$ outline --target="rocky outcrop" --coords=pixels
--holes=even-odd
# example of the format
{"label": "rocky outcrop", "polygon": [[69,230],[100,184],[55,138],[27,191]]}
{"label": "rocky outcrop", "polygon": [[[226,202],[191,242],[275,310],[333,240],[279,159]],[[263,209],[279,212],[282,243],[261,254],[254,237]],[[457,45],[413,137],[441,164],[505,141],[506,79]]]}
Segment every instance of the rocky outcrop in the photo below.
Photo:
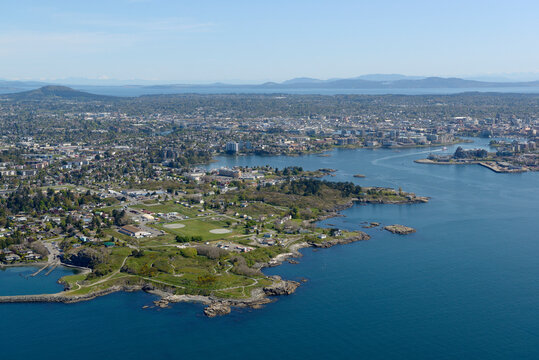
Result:
{"label": "rocky outcrop", "polygon": [[396,224],[394,225],[385,226],[384,229],[391,232],[396,234],[403,235],[414,233],[417,231],[414,228]]}
{"label": "rocky outcrop", "polygon": [[274,284],[270,286],[263,288],[264,293],[269,296],[289,295],[295,292],[298,287],[300,286],[300,282],[290,281],[281,281],[279,282]]}
{"label": "rocky outcrop", "polygon": [[204,309],[204,314],[208,317],[213,317],[226,315],[230,313],[231,312],[231,308],[229,304],[225,302],[221,302],[215,301],[217,302],[212,302],[209,306]]}
{"label": "rocky outcrop", "polygon": [[155,306],[162,308],[168,308],[169,306],[169,301],[168,301],[164,299],[160,299],[153,302]]}
{"label": "rocky outcrop", "polygon": [[409,196],[405,199],[401,199],[397,198],[396,199],[388,198],[363,198],[358,201],[359,203],[378,204],[409,204],[424,203],[428,203],[429,199],[428,197],[418,196]]}
{"label": "rocky outcrop", "polygon": [[320,242],[310,241],[308,244],[313,247],[318,248],[328,248],[337,245],[347,244],[358,241],[368,240],[371,238],[368,234],[361,232],[359,235],[345,238],[332,238],[328,240]]}
{"label": "rocky outcrop", "polygon": [[73,250],[65,254],[62,261],[67,264],[80,267],[90,268],[96,264],[102,263],[106,261],[107,255],[104,250],[100,249],[90,248],[79,248],[81,249]]}
{"label": "rocky outcrop", "polygon": [[370,222],[369,224],[363,225],[361,226],[364,228],[368,228],[366,229],[377,227],[381,224],[378,222]]}

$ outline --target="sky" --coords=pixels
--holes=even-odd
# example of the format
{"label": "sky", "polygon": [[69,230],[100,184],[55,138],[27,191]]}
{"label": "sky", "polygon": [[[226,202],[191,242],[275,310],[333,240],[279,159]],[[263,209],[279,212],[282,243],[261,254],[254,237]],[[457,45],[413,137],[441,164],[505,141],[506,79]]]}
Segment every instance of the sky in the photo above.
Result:
{"label": "sky", "polygon": [[245,83],[286,80],[294,77],[340,78],[377,73],[392,73],[427,76],[468,76],[509,74],[539,78],[539,0],[492,1],[472,0],[354,0],[265,0],[198,0],[194,1],[172,0],[0,0],[0,79],[52,80],[69,78],[139,80],[154,82],[206,83],[215,81]]}

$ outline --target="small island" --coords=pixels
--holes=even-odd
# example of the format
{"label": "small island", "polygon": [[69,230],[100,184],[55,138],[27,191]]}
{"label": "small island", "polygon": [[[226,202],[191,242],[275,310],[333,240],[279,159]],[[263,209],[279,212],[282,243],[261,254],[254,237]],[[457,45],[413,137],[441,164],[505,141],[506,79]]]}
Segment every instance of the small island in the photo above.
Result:
{"label": "small island", "polygon": [[392,225],[389,225],[384,227],[384,229],[395,234],[404,235],[405,235],[417,232],[414,228],[402,225],[396,224]]}
{"label": "small island", "polygon": [[362,227],[368,229],[380,226],[380,223],[378,222],[371,222],[369,223],[364,223],[364,225],[362,225]]}

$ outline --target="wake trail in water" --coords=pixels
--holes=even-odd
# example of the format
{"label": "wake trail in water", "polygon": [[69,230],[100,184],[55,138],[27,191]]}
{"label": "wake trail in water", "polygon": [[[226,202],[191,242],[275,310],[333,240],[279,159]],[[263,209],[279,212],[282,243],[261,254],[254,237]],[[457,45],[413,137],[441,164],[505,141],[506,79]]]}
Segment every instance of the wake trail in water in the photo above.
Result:
{"label": "wake trail in water", "polygon": [[432,150],[420,152],[415,152],[411,153],[403,154],[388,156],[376,159],[371,162],[373,165],[377,165],[378,163],[379,162],[383,160],[388,160],[392,159],[397,158],[407,157],[419,154],[428,154],[434,152],[439,152],[443,150],[444,149],[435,149],[437,150]]}

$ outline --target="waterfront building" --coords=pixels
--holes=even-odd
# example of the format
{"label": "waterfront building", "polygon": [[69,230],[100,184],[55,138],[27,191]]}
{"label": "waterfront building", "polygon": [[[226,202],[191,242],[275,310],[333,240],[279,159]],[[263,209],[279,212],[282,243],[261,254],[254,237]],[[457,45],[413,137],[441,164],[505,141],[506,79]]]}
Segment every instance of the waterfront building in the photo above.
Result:
{"label": "waterfront building", "polygon": [[228,142],[226,145],[226,152],[229,153],[234,154],[239,152],[239,144],[236,142]]}

